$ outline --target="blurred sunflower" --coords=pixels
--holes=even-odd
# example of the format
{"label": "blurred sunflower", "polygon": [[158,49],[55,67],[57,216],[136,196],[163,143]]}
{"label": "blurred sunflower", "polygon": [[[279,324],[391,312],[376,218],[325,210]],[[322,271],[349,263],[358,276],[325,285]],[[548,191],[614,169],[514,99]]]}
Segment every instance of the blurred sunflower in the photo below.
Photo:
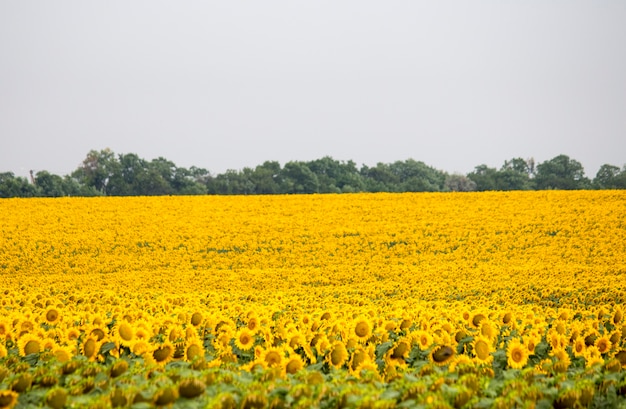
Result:
{"label": "blurred sunflower", "polygon": [[61,318],[61,314],[59,309],[58,308],[53,306],[49,306],[45,311],[44,315],[43,316],[45,320],[46,323],[50,325],[54,325],[58,323],[59,322]]}
{"label": "blurred sunflower", "polygon": [[169,340],[154,346],[151,353],[152,357],[157,364],[161,366],[165,365],[172,360],[175,352],[175,347]]}
{"label": "blurred sunflower", "polygon": [[284,351],[282,348],[272,347],[263,351],[261,356],[259,360],[263,367],[268,368],[280,367],[283,363],[284,355]]}
{"label": "blurred sunflower", "polygon": [[451,363],[455,356],[455,351],[453,347],[449,345],[439,345],[434,347],[429,355],[429,361],[433,363],[438,366],[443,366]]}
{"label": "blurred sunflower", "polygon": [[17,405],[18,401],[19,394],[11,390],[0,390],[0,409],[12,409]]}
{"label": "blurred sunflower", "polygon": [[39,353],[39,352],[43,351],[42,339],[36,335],[27,333],[21,336],[18,340],[18,346],[19,354],[22,356]]}
{"label": "blurred sunflower", "polygon": [[187,340],[185,347],[185,360],[189,362],[193,361],[196,358],[200,358],[204,357],[204,348],[202,343],[198,338],[193,338]]}
{"label": "blurred sunflower", "polygon": [[518,338],[515,338],[509,341],[506,352],[507,356],[507,363],[510,368],[517,369],[522,369],[527,364],[528,360],[528,348],[522,344]]}
{"label": "blurred sunflower", "polygon": [[493,349],[491,340],[480,336],[475,338],[472,344],[472,348],[474,356],[476,361],[480,363],[491,363],[493,359],[493,354],[492,356]]}
{"label": "blurred sunflower", "polygon": [[348,361],[349,355],[344,343],[340,341],[336,341],[332,343],[328,352],[326,355],[326,360],[329,365],[337,369],[341,368]]}
{"label": "blurred sunflower", "polygon": [[285,360],[283,368],[283,372],[286,374],[294,374],[303,369],[304,367],[304,362],[299,355],[294,353],[289,355],[289,357]]}
{"label": "blurred sunflower", "polygon": [[129,347],[134,342],[135,338],[135,331],[131,323],[123,319],[114,325],[112,333],[114,338],[119,341],[122,346]]}
{"label": "blurred sunflower", "polygon": [[359,340],[360,342],[364,342],[368,340],[372,333],[372,327],[369,321],[364,318],[360,318],[355,321],[353,325],[353,332]]}
{"label": "blurred sunflower", "polygon": [[235,345],[243,351],[248,351],[252,349],[254,345],[255,341],[255,337],[254,332],[246,327],[241,327],[237,332],[235,336]]}

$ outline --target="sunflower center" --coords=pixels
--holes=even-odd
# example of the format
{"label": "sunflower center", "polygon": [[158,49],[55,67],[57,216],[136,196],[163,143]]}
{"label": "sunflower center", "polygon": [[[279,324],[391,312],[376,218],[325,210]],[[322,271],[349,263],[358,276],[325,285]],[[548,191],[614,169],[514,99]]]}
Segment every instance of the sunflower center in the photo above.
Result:
{"label": "sunflower center", "polygon": [[40,352],[40,344],[38,341],[34,340],[29,340],[24,347],[24,351],[26,355],[27,355]]}
{"label": "sunflower center", "polygon": [[201,354],[201,350],[199,346],[194,344],[191,344],[187,349],[187,356],[189,360],[191,360],[197,356],[200,356]]}
{"label": "sunflower center", "polygon": [[265,357],[265,359],[266,363],[270,366],[278,365],[281,361],[281,357],[279,353],[274,351],[269,351]]}
{"label": "sunflower center", "polygon": [[84,355],[88,357],[94,357],[97,351],[96,349],[97,345],[96,340],[90,338],[88,339],[87,339],[84,345]]}
{"label": "sunflower center", "polygon": [[133,331],[131,326],[127,324],[123,323],[125,324],[120,325],[119,330],[119,334],[122,339],[126,341],[131,341],[133,338]]}
{"label": "sunflower center", "polygon": [[291,359],[286,366],[286,372],[291,374],[295,374],[296,372],[302,368],[302,366],[301,362],[296,359]]}
{"label": "sunflower center", "polygon": [[482,341],[480,341],[476,343],[475,348],[475,352],[477,357],[481,360],[486,360],[489,356],[489,347],[486,342]]}
{"label": "sunflower center", "polygon": [[438,363],[442,363],[447,361],[449,358],[453,356],[454,352],[452,348],[448,346],[441,346],[433,353],[432,357],[434,362]]}
{"label": "sunflower center", "polygon": [[163,346],[158,348],[154,350],[153,355],[153,356],[157,362],[162,362],[167,360],[173,352],[171,347],[167,346]]}
{"label": "sunflower center", "polygon": [[53,309],[50,309],[46,314],[46,320],[49,322],[53,322],[57,320],[59,316],[59,312]]}
{"label": "sunflower center", "polygon": [[369,326],[366,322],[362,321],[355,326],[355,333],[358,337],[362,338],[368,335],[369,331]]}

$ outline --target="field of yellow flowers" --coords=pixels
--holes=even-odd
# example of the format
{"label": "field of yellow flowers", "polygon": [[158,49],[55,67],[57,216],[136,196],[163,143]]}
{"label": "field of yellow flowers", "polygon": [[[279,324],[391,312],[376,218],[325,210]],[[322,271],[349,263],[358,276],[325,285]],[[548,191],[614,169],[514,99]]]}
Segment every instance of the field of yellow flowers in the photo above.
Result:
{"label": "field of yellow flowers", "polygon": [[286,408],[333,407],[393,408],[626,407],[626,191],[539,191],[529,192],[167,197],[8,199],[0,201],[0,407],[63,407]]}

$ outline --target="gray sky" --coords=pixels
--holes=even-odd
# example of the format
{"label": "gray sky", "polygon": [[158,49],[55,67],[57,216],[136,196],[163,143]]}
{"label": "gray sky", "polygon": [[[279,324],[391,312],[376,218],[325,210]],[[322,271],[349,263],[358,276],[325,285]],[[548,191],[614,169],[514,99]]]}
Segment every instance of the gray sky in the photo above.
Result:
{"label": "gray sky", "polygon": [[304,1],[55,1],[4,0],[0,2],[0,170],[26,176],[30,168],[65,175],[76,169],[89,150],[110,148],[117,153],[136,153],[147,160],[162,156],[183,167],[198,166],[217,173],[259,164],[266,160],[310,160],[326,156],[368,165],[412,158],[444,171],[466,173],[482,163],[499,168],[506,159],[535,157],[537,164],[562,153],[580,161],[591,179],[604,162],[622,167],[626,162],[626,0],[574,1],[370,1],[366,0]]}

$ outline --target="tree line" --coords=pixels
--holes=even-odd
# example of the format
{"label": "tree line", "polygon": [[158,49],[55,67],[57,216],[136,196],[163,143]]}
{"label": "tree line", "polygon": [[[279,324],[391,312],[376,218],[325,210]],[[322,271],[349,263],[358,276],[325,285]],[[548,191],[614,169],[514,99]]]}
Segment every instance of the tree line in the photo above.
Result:
{"label": "tree line", "polygon": [[378,163],[372,167],[364,165],[359,168],[354,161],[339,161],[329,157],[308,161],[291,161],[282,166],[276,161],[267,161],[253,168],[246,167],[241,170],[228,170],[224,173],[214,175],[205,169],[193,166],[187,169],[161,157],[148,161],[133,153],[117,155],[109,149],[90,151],[77,169],[68,175],[60,176],[45,171],[31,172],[31,179],[16,176],[11,172],[0,173],[0,197],[123,196],[156,195],[230,195],[376,192],[420,192],[538,190],[557,189],[567,190],[584,189],[626,189],[626,164],[622,168],[608,164],[602,165],[594,179],[587,178],[581,163],[565,155],[560,155],[538,164],[532,159],[515,158],[507,161],[498,169],[482,164],[467,174],[451,174],[412,159],[390,163]]}

